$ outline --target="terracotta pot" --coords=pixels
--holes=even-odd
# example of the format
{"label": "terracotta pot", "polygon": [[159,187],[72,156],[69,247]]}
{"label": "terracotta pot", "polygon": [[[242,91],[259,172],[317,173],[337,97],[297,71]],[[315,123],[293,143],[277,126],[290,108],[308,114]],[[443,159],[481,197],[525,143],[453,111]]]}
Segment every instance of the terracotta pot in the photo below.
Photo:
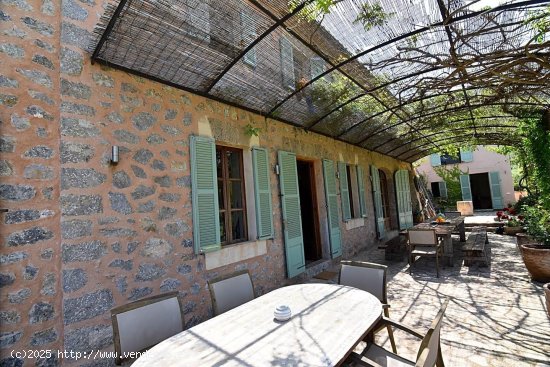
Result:
{"label": "terracotta pot", "polygon": [[547,283],[543,285],[543,289],[545,294],[546,304],[547,312],[550,317],[550,283]]}
{"label": "terracotta pot", "polygon": [[504,229],[505,234],[508,235],[515,235],[520,232],[522,231],[522,227],[520,226],[515,227],[511,227],[505,226]]}
{"label": "terracotta pot", "polygon": [[516,239],[518,247],[524,244],[535,244],[538,242],[526,233],[522,232],[520,232],[516,234]]}
{"label": "terracotta pot", "polygon": [[527,269],[531,276],[532,280],[543,282],[550,282],[550,245],[541,245],[525,244],[520,246],[524,262]]}

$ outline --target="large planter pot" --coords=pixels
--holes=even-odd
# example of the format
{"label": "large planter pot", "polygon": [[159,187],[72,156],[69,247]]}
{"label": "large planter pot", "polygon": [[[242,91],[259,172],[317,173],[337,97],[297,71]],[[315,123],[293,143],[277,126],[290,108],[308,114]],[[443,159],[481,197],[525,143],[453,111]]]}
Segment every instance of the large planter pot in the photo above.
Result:
{"label": "large planter pot", "polygon": [[516,239],[518,247],[525,244],[535,244],[538,242],[526,233],[522,232],[518,232],[520,233],[516,233]]}
{"label": "large planter pot", "polygon": [[504,233],[507,235],[514,235],[514,236],[518,233],[522,231],[522,227],[520,226],[515,227],[511,227],[505,226],[504,229]]}
{"label": "large planter pot", "polygon": [[546,305],[547,312],[550,317],[550,283],[547,283],[543,285],[544,293],[545,293]]}
{"label": "large planter pot", "polygon": [[524,262],[527,269],[531,276],[532,280],[543,282],[550,282],[550,246],[527,244],[525,244],[520,246]]}

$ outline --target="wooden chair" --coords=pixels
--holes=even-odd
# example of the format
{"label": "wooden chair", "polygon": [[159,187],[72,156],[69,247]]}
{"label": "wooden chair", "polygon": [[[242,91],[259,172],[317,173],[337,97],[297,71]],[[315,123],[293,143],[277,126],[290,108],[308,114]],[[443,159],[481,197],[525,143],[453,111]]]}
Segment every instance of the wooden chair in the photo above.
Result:
{"label": "wooden chair", "polygon": [[442,243],[438,240],[435,229],[421,228],[413,228],[408,230],[407,238],[408,236],[409,266],[409,270],[411,274],[413,265],[417,257],[435,257],[436,261],[436,267],[437,277],[439,277],[439,272],[440,268],[439,263],[439,259],[442,254]]}
{"label": "wooden chair", "polygon": [[[389,317],[389,305],[387,302],[387,284],[386,280],[387,276],[387,266],[373,263],[356,261],[341,261],[341,267],[339,275],[339,284],[354,287],[368,292],[377,297],[382,304],[385,317]],[[387,328],[389,339],[393,350],[396,354],[397,351],[392,329],[390,325],[378,325],[375,329],[376,332],[385,327]]]}
{"label": "wooden chair", "polygon": [[236,307],[253,299],[254,299],[254,290],[252,281],[248,270],[245,270],[208,281],[209,288],[211,296],[214,314],[218,315]]}
{"label": "wooden chair", "polygon": [[122,363],[123,355],[134,352],[142,352],[162,341],[184,330],[184,320],[181,305],[178,297],[178,292],[171,292],[139,300],[131,303],[116,307],[111,310],[111,317],[113,328],[114,349],[117,355],[115,362],[118,366]]}
{"label": "wooden chair", "polygon": [[416,361],[411,361],[388,351],[381,347],[373,343],[368,345],[361,354],[354,353],[349,357],[358,365],[363,366],[386,367],[416,366],[417,367],[444,367],[444,363],[442,355],[440,339],[442,319],[450,299],[447,298],[436,316],[429,329],[425,335],[407,326],[400,323],[384,317],[382,321],[394,327],[405,331],[422,340],[417,354]]}

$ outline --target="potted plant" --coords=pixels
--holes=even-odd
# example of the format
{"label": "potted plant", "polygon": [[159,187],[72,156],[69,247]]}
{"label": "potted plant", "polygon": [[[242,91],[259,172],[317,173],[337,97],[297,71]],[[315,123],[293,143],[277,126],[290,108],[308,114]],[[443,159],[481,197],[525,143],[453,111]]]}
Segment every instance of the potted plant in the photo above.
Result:
{"label": "potted plant", "polygon": [[525,207],[524,213],[525,219],[524,219],[526,231],[535,242],[530,244],[522,244],[520,248],[525,265],[531,276],[532,280],[543,282],[550,282],[550,210],[545,209],[540,204],[532,207]]}
{"label": "potted plant", "polygon": [[521,221],[518,217],[512,216],[508,216],[507,220],[506,225],[504,228],[504,231],[506,235],[515,235],[523,230]]}

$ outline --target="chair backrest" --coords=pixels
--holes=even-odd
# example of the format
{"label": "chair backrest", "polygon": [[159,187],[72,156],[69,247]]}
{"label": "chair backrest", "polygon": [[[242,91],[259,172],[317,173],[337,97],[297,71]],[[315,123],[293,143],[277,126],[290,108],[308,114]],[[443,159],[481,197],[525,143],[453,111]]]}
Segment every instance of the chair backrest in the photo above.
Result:
{"label": "chair backrest", "polygon": [[214,279],[208,282],[213,306],[214,314],[218,315],[236,307],[253,299],[254,299],[254,290],[252,281],[248,271],[244,270],[230,275]]}
{"label": "chair backrest", "polygon": [[116,363],[120,365],[121,359],[121,355],[125,353],[142,351],[180,332],[184,329],[184,321],[179,300],[177,296],[178,292],[167,293],[147,298],[117,307],[111,310],[111,318],[113,326],[113,330],[114,346],[117,353]]}
{"label": "chair backrest", "polygon": [[383,265],[373,263],[356,261],[341,261],[341,268],[339,278],[339,284],[354,287],[368,292],[374,295],[383,303],[387,303],[386,286],[386,281],[387,267]]}
{"label": "chair backrest", "polygon": [[440,335],[442,320],[449,301],[448,297],[443,304],[426,335],[422,341],[418,352],[416,364],[417,367],[432,367],[436,365],[436,361],[438,366],[443,365],[440,342]]}
{"label": "chair backrest", "polygon": [[419,228],[415,228],[413,229],[409,229],[407,233],[408,233],[408,240],[409,244],[418,245],[437,245],[437,238],[436,234],[435,229]]}
{"label": "chair backrest", "polygon": [[445,211],[444,213],[446,218],[451,219],[456,218],[462,215],[460,211]]}

